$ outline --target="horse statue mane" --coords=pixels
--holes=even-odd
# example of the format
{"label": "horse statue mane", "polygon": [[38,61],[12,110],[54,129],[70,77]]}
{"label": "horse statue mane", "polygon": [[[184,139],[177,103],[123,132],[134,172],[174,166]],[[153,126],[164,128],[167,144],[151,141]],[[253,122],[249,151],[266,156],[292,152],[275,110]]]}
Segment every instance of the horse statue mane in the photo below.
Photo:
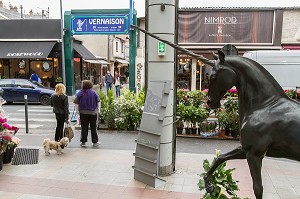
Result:
{"label": "horse statue mane", "polygon": [[220,155],[214,162],[211,168],[204,177],[207,192],[212,192],[213,187],[209,184],[209,178],[217,167],[225,161],[235,159],[247,159],[253,182],[253,187],[254,193],[257,199],[262,199],[263,193],[261,174],[262,161],[264,156],[284,158],[300,161],[300,152],[299,148],[300,144],[300,104],[287,96],[277,82],[267,70],[262,66],[253,60],[235,55],[236,56],[226,56],[222,51],[218,51],[218,59],[213,67],[213,71],[211,75],[210,80],[207,105],[212,109],[220,107],[220,101],[228,89],[235,85],[238,90],[239,115],[240,123],[240,138],[241,146],[227,153]]}

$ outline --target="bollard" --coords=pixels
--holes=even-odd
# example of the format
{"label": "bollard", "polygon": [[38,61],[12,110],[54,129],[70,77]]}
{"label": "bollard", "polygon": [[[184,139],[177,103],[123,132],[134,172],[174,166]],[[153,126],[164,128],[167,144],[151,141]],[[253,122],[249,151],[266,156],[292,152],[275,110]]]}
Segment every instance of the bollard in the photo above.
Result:
{"label": "bollard", "polygon": [[24,95],[25,109],[25,122],[26,130],[26,134],[28,134],[28,106],[27,95]]}

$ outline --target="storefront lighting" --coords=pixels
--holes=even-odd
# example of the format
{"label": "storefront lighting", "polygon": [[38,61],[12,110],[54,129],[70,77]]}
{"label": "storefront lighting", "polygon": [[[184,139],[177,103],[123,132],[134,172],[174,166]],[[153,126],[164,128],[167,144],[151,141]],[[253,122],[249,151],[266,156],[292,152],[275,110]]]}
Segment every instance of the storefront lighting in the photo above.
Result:
{"label": "storefront lighting", "polygon": [[40,64],[37,64],[36,67],[39,68],[40,68]]}

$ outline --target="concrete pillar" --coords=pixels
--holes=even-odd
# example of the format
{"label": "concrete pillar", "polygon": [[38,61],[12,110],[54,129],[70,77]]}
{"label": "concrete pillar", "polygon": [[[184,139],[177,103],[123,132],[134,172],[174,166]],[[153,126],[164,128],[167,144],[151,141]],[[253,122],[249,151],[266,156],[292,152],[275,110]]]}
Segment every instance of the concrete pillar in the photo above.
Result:
{"label": "concrete pillar", "polygon": [[[175,86],[176,64],[175,60],[177,55],[174,49],[166,44],[166,51],[164,55],[158,55],[158,40],[152,38],[147,35],[146,42],[146,62],[147,66],[146,73],[146,81],[148,82],[158,80],[171,80],[172,84],[167,107],[162,134],[161,133],[160,150],[159,175],[167,175],[171,174],[175,167],[175,153],[173,153],[175,149],[175,131],[173,123],[174,119],[174,106],[176,107],[174,92]],[[159,37],[173,43],[177,43],[176,29],[178,0],[146,0],[146,29]]]}

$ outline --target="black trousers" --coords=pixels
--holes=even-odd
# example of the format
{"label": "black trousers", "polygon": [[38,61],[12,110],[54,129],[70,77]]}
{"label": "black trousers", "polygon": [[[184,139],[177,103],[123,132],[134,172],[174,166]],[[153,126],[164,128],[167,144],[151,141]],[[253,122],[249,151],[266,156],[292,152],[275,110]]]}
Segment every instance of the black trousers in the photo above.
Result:
{"label": "black trousers", "polygon": [[65,121],[65,114],[54,114],[56,115],[56,119],[57,123],[55,137],[55,141],[58,141],[63,138],[64,123]]}
{"label": "black trousers", "polygon": [[84,114],[80,113],[81,129],[81,142],[87,142],[88,130],[90,124],[92,143],[96,143],[98,142],[97,127],[97,115]]}

